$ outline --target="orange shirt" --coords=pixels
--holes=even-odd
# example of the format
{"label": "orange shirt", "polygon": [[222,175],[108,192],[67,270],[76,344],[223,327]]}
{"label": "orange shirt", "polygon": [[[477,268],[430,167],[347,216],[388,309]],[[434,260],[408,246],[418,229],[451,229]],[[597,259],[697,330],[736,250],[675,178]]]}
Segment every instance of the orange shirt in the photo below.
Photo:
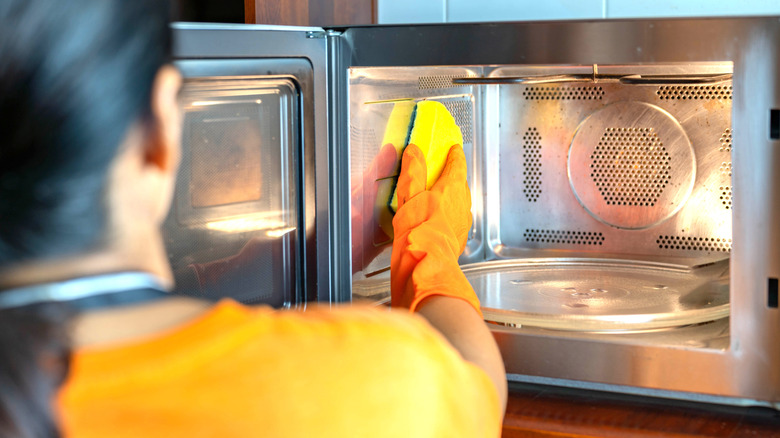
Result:
{"label": "orange shirt", "polygon": [[225,299],[201,317],[179,329],[148,339],[115,347],[77,351],[73,356],[71,375],[58,396],[65,437],[282,437],[497,437],[500,432],[500,410],[497,393],[485,372],[464,360],[423,318],[365,308],[349,308],[332,311],[324,309],[305,312],[275,311],[266,307],[250,308]]}

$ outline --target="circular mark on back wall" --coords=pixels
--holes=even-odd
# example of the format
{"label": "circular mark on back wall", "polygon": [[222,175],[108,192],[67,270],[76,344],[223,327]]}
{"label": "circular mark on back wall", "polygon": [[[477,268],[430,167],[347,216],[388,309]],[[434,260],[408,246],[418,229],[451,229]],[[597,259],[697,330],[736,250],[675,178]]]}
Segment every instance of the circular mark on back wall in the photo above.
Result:
{"label": "circular mark on back wall", "polygon": [[611,226],[624,229],[641,229],[653,226],[669,218],[681,208],[690,195],[695,179],[695,155],[690,141],[677,120],[666,111],[656,106],[640,102],[617,102],[592,113],[578,127],[570,146],[568,160],[568,172],[570,185],[580,204],[596,219]]}

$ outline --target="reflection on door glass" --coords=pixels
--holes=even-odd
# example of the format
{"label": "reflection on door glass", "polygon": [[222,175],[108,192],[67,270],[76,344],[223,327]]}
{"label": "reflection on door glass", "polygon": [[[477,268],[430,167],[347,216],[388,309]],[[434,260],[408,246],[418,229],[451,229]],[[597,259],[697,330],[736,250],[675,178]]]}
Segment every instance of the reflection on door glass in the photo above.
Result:
{"label": "reflection on door glass", "polygon": [[[268,120],[263,116],[262,106],[240,104],[228,105],[224,114],[216,114],[216,110],[203,113],[192,113],[187,116],[199,120],[189,122],[192,127],[188,140],[190,144],[192,157],[190,173],[192,206],[197,208],[260,200],[263,188],[262,157],[262,138],[263,132],[260,125]],[[261,112],[260,117],[252,116],[257,112]]]}
{"label": "reflection on door glass", "polygon": [[280,306],[291,305],[298,287],[296,253],[298,222],[298,197],[295,170],[298,121],[295,117],[298,96],[295,85],[289,79],[239,78],[192,79],[185,82],[182,93],[183,125],[181,165],[172,214],[167,220],[165,229],[169,256],[176,272],[177,292],[214,299],[227,297],[248,303],[264,303]]}

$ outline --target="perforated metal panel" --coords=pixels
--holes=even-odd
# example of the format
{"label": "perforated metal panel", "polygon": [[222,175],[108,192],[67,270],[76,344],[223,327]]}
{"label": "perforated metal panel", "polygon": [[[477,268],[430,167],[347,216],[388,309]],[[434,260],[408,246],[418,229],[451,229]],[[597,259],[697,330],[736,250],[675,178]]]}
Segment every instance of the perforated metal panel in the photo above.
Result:
{"label": "perforated metal panel", "polygon": [[670,180],[671,162],[670,155],[657,135],[652,128],[608,128],[591,156],[591,176],[605,201],[609,205],[644,206],[654,206]]}
{"label": "perforated metal panel", "polygon": [[593,217],[615,227],[629,229],[639,229],[654,225],[670,217],[683,206],[691,192],[695,177],[695,157],[690,142],[680,124],[666,112],[655,106],[639,102],[616,102],[589,115],[580,125],[572,142],[568,163],[568,172],[571,185],[579,201]]}
{"label": "perforated metal panel", "polygon": [[669,250],[723,252],[727,252],[731,251],[732,240],[725,238],[686,236],[673,236],[663,235],[658,237],[657,243],[659,248]]}
{"label": "perforated metal panel", "polygon": [[523,175],[523,192],[529,201],[536,202],[541,194],[541,177],[542,173],[541,169],[542,165],[541,158],[541,138],[536,128],[530,126],[523,137],[523,164],[524,168]]}
{"label": "perforated metal panel", "polygon": [[730,152],[732,147],[732,130],[728,127],[721,136],[720,141],[720,146],[719,150],[721,151]]}
{"label": "perforated metal panel", "polygon": [[550,244],[583,245],[602,245],[605,239],[602,232],[562,230],[538,229],[526,229],[524,235],[527,242],[532,242]]}
{"label": "perforated metal panel", "polygon": [[527,100],[598,100],[602,99],[605,93],[601,86],[539,86],[537,87],[531,86],[522,91],[522,96]]}
{"label": "perforated metal panel", "polygon": [[[486,178],[488,239],[492,244],[487,253],[499,258],[529,257],[529,250],[554,250],[561,249],[625,255],[667,256],[671,254],[696,260],[723,258],[722,251],[710,251],[677,244],[661,250],[657,242],[659,234],[682,239],[695,236],[715,240],[731,239],[731,82],[702,85],[650,85],[603,81],[596,84],[529,85],[506,83],[492,88],[496,101],[495,113],[487,113],[498,133],[486,143]],[[526,230],[584,231],[602,233],[601,245],[583,245],[573,240],[529,237]],[[524,67],[505,66],[491,71],[489,77],[516,77],[565,74],[574,70],[542,66]],[[619,66],[633,74],[664,74],[662,67]],[[529,171],[541,170],[538,180],[529,178]],[[533,196],[536,189],[542,189],[542,196]],[[538,137],[540,148],[531,148]]]}
{"label": "perforated metal panel", "polygon": [[[375,130],[372,128],[365,128],[353,125],[350,125],[350,142],[362,150],[370,150],[372,151],[379,146]],[[363,169],[367,166],[372,156],[360,154],[361,155],[354,155],[351,164],[351,168],[356,169]]]}
{"label": "perforated metal panel", "polygon": [[447,99],[442,101],[444,105],[453,116],[456,123],[460,128],[462,133],[464,143],[473,143],[473,121],[474,117],[473,112],[473,102],[469,99],[465,99],[451,100]]}
{"label": "perforated metal panel", "polygon": [[730,209],[732,205],[732,190],[730,186],[721,186],[719,188],[721,192],[720,198],[724,207],[727,209]]}
{"label": "perforated metal panel", "polygon": [[371,128],[363,128],[352,125],[350,125],[350,141],[352,142],[360,147],[372,147],[376,145],[378,140],[377,139],[375,130]]}
{"label": "perforated metal panel", "polygon": [[726,99],[732,99],[732,85],[719,84],[721,85],[671,85],[658,87],[657,94],[660,99],[699,100]]}
{"label": "perforated metal panel", "polygon": [[462,87],[462,85],[457,84],[453,84],[453,79],[457,78],[474,76],[470,74],[455,74],[451,75],[443,75],[421,76],[418,79],[418,87],[420,90],[439,89],[455,87]]}
{"label": "perforated metal panel", "polygon": [[732,164],[729,160],[729,162],[723,162],[720,167],[720,170],[722,174],[727,175],[730,177],[732,176]]}

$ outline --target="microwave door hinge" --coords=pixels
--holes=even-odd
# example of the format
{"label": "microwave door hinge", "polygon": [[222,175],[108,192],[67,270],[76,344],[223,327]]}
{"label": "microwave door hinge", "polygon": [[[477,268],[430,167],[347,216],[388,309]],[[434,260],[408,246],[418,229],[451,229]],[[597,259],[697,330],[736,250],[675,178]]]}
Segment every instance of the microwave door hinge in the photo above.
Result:
{"label": "microwave door hinge", "polygon": [[306,39],[323,39],[329,37],[339,37],[343,32],[331,29],[311,31],[306,32]]}
{"label": "microwave door hinge", "polygon": [[324,30],[319,30],[315,31],[307,31],[306,34],[306,38],[309,39],[322,39],[326,38],[327,34],[328,33]]}

